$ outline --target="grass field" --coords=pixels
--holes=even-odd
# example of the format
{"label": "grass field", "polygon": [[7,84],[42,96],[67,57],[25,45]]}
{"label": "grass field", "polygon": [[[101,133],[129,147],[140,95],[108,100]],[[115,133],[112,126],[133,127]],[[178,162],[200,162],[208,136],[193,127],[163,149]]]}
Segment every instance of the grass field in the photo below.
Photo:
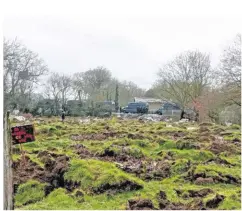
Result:
{"label": "grass field", "polygon": [[92,121],[86,124],[78,122],[78,119],[67,119],[63,125],[59,119],[50,118],[35,121],[36,135],[36,141],[24,144],[25,158],[21,156],[19,144],[13,147],[15,195],[15,209],[60,209],[97,209],[101,210],[126,209],[221,209],[229,210],[241,209],[241,141],[240,126],[234,125],[228,127],[207,123],[202,124],[182,123],[177,124],[161,122],[144,122],[136,120],[122,120],[114,118]]}

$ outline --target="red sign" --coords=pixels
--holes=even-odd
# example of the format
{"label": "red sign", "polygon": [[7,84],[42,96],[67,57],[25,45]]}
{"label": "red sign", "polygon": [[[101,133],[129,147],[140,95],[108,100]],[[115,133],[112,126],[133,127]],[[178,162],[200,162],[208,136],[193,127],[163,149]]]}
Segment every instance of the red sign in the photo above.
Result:
{"label": "red sign", "polygon": [[12,137],[13,145],[18,144],[24,143],[31,142],[35,141],[34,130],[34,126],[32,125],[24,125],[22,126],[16,126],[11,128],[11,133]]}

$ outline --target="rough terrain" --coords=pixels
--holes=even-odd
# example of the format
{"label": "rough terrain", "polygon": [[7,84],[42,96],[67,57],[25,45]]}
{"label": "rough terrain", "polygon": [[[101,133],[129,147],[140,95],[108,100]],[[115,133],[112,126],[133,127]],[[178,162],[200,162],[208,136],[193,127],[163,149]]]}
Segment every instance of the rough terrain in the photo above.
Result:
{"label": "rough terrain", "polygon": [[13,161],[15,192],[15,209],[79,209],[97,209],[101,210],[124,209],[136,210],[145,209],[183,210],[220,209],[228,210],[241,209],[241,176],[240,172],[241,160],[241,141],[240,126],[234,125],[229,127],[207,123],[198,124],[194,123],[170,123],[159,121],[155,122],[135,119],[124,119],[115,117],[108,119],[96,119],[88,121],[81,121],[76,118],[68,118],[63,125],[59,119],[50,118],[42,119],[35,119],[36,141],[22,145],[25,152],[24,158],[21,154],[19,145],[13,146]]}

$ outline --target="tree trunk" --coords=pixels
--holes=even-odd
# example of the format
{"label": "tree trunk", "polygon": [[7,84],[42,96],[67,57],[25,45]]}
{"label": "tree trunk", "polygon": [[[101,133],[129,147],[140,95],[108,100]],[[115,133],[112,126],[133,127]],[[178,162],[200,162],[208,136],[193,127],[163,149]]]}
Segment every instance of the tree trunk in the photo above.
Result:
{"label": "tree trunk", "polygon": [[64,90],[62,93],[62,109],[64,110],[65,99],[64,96]]}
{"label": "tree trunk", "polygon": [[198,122],[199,122],[199,111],[196,110],[195,113],[195,121]]}
{"label": "tree trunk", "polygon": [[92,114],[93,117],[94,115],[94,103],[95,102],[91,101]]}
{"label": "tree trunk", "polygon": [[78,90],[78,100],[81,101],[81,90]]}

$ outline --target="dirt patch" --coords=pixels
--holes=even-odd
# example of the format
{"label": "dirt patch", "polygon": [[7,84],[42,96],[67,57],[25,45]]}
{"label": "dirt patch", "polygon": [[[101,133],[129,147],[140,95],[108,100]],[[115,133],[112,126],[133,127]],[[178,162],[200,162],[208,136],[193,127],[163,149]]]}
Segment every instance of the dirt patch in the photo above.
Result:
{"label": "dirt patch", "polygon": [[103,184],[97,188],[94,188],[92,189],[95,194],[101,194],[106,192],[114,194],[117,193],[119,193],[127,191],[131,191],[138,190],[143,188],[143,186],[127,180],[123,182],[114,184],[108,184],[110,183]]}
{"label": "dirt patch", "polygon": [[79,157],[83,159],[88,158],[94,157],[94,154],[87,149],[84,145],[80,144],[77,144],[70,147],[73,147],[77,155],[78,153]]}
{"label": "dirt patch", "polygon": [[193,169],[189,170],[186,176],[184,176],[184,180],[185,179],[189,181],[194,182],[196,185],[211,184],[215,182],[213,178],[212,177],[208,177],[206,178],[205,172],[203,173],[196,174],[194,173],[195,169],[196,168],[191,168]]}
{"label": "dirt patch", "polygon": [[80,187],[81,183],[79,181],[75,181],[67,180],[65,182],[64,180],[64,185],[65,187],[68,191],[72,191],[77,188]]}
{"label": "dirt patch", "polygon": [[134,134],[132,133],[116,132],[108,131],[106,132],[105,132],[97,134],[93,133],[94,134],[86,134],[76,135],[76,134],[71,136],[70,138],[75,141],[92,140],[99,140],[97,141],[105,140],[111,137],[112,138],[122,138],[127,137],[131,139],[142,139],[146,138],[144,136],[137,133]]}
{"label": "dirt patch", "polygon": [[16,161],[14,161],[12,166],[13,170],[13,178],[14,184],[16,184],[18,185],[27,181],[28,180],[39,176],[39,177],[44,174],[44,168],[40,167],[39,165],[32,161],[30,159],[28,156],[25,156],[25,158],[22,157]]}
{"label": "dirt patch", "polygon": [[64,179],[64,174],[67,170],[68,169],[68,165],[69,157],[68,157],[64,155],[56,155],[56,158],[54,159],[49,158],[46,160],[44,168],[45,168],[44,175],[38,178],[39,179],[50,184],[55,188],[62,187],[64,188],[66,185]]}
{"label": "dirt patch", "polygon": [[221,137],[222,136],[231,135],[233,134],[233,131],[222,131],[224,132],[220,132]]}
{"label": "dirt patch", "polygon": [[75,196],[78,197],[83,197],[84,195],[85,194],[81,191],[80,190],[76,191]]}
{"label": "dirt patch", "polygon": [[221,165],[231,166],[230,167],[235,166],[235,164],[233,164],[230,163],[226,160],[219,157],[214,158],[216,159],[211,159],[205,162],[205,164],[213,163]]}
{"label": "dirt patch", "polygon": [[214,134],[218,134],[224,131],[226,131],[222,128],[216,128],[213,130]]}
{"label": "dirt patch", "polygon": [[136,134],[129,133],[127,136],[128,138],[133,139],[144,139],[144,136],[136,133]]}
{"label": "dirt patch", "polygon": [[241,143],[241,140],[237,138],[236,138],[231,141],[234,143]]}
{"label": "dirt patch", "polygon": [[224,183],[233,184],[240,184],[241,182],[239,178],[236,178],[231,175],[226,175],[223,177],[225,177],[224,181],[226,182]]}
{"label": "dirt patch", "polygon": [[26,182],[30,179],[38,180],[42,183],[48,183],[45,189],[45,194],[47,195],[53,190],[60,187],[65,188],[68,190],[71,190],[81,185],[74,182],[66,181],[64,179],[64,174],[67,170],[69,166],[68,162],[70,158],[65,155],[60,155],[52,153],[50,155],[47,151],[43,151],[38,153],[38,158],[45,161],[44,168],[40,167],[37,163],[34,162],[26,155],[25,160],[21,159],[18,160],[14,162],[13,161],[14,183],[18,185]]}
{"label": "dirt patch", "polygon": [[156,210],[156,209],[153,204],[151,200],[149,199],[132,199],[128,200],[127,208],[125,209],[130,210]]}
{"label": "dirt patch", "polygon": [[189,196],[190,197],[204,197],[211,193],[213,193],[213,190],[208,188],[203,188],[205,189],[197,190],[188,190]]}
{"label": "dirt patch", "polygon": [[[159,209],[164,210],[200,210],[205,209],[202,200],[198,199],[196,199],[187,204],[179,203],[181,202],[175,203],[174,203],[168,200],[167,199],[166,193],[164,191],[160,191],[158,194],[157,198],[159,203]],[[180,194],[184,191],[176,190],[174,190],[177,192],[178,191],[180,196]]]}
{"label": "dirt patch", "polygon": [[144,179],[148,180],[153,179],[158,180],[169,177],[171,174],[171,170],[170,172],[171,166],[172,165],[168,162],[162,161],[152,161],[146,164],[146,174],[144,175]]}
{"label": "dirt patch", "polygon": [[75,141],[91,140],[97,140],[101,141],[99,140],[104,140],[108,138],[109,137],[103,134],[83,134],[81,135],[72,135],[70,138]]}
{"label": "dirt patch", "polygon": [[218,207],[219,204],[223,201],[225,197],[222,195],[216,194],[216,196],[212,199],[206,202],[206,207],[210,208],[214,208]]}
{"label": "dirt patch", "polygon": [[235,153],[239,152],[239,148],[238,151],[234,145],[222,140],[217,140],[212,142],[209,148],[209,150],[215,154],[219,154],[223,152]]}
{"label": "dirt patch", "polygon": [[207,126],[208,127],[209,126],[213,126],[213,123],[208,122],[204,122],[199,124],[200,128],[202,126]]}
{"label": "dirt patch", "polygon": [[207,176],[206,173],[207,175],[206,171],[198,173],[194,173],[195,169],[194,168],[189,171],[188,172],[186,176],[184,176],[184,179],[188,180],[192,182],[197,185],[209,184],[216,183],[236,184],[240,184],[241,183],[240,178],[235,178],[234,176],[227,174],[223,174],[219,172],[218,171],[216,176],[216,174],[213,176]]}
{"label": "dirt patch", "polygon": [[168,210],[206,210],[206,209],[203,202],[199,199],[196,199],[192,201],[187,204],[184,204],[180,202],[176,203],[171,203],[168,205],[167,205],[165,209]]}
{"label": "dirt patch", "polygon": [[140,178],[148,181],[151,180],[160,180],[169,177],[171,174],[170,170],[171,166],[171,164],[167,162],[161,161],[148,161],[137,159],[131,159],[116,166],[128,173],[132,173],[136,175],[136,176]]}
{"label": "dirt patch", "polygon": [[195,141],[185,140],[180,140],[176,142],[176,148],[181,150],[186,149],[200,149],[200,148],[199,144],[195,143],[193,142]]}
{"label": "dirt patch", "polygon": [[49,194],[55,189],[52,185],[48,184],[49,185],[45,186],[45,191],[44,189],[45,193],[45,197],[46,196]]}
{"label": "dirt patch", "polygon": [[199,128],[199,132],[202,133],[206,132],[210,132],[209,128],[206,126],[200,126]]}
{"label": "dirt patch", "polygon": [[176,132],[169,132],[165,134],[168,135],[172,138],[170,139],[176,140],[185,136],[186,136],[186,133],[182,132],[183,131],[180,131]]}
{"label": "dirt patch", "polygon": [[171,204],[171,203],[168,199],[167,201],[167,196],[165,192],[164,191],[160,191],[157,195],[157,199],[159,203],[159,209],[170,209],[168,208]]}
{"label": "dirt patch", "polygon": [[201,134],[200,138],[199,136],[199,141],[202,142],[210,142],[211,141],[211,137],[209,135],[205,135]]}
{"label": "dirt patch", "polygon": [[240,148],[241,148],[241,140],[237,138],[236,138],[232,140],[232,143],[236,146]]}
{"label": "dirt patch", "polygon": [[113,151],[115,150],[113,150],[108,147],[109,148],[106,148],[102,154],[99,155],[102,157],[106,157],[104,156],[111,157],[118,155]]}
{"label": "dirt patch", "polygon": [[160,191],[158,195],[158,199],[161,199],[166,200],[167,198],[166,193],[164,191]]}
{"label": "dirt patch", "polygon": [[133,159],[135,160],[129,160],[126,162],[122,164],[116,165],[124,171],[128,173],[133,173],[137,175],[141,175],[139,174],[144,173],[144,165],[142,161],[138,159]]}
{"label": "dirt patch", "polygon": [[184,191],[185,190],[175,189],[174,189],[177,195],[180,196],[181,196]]}

